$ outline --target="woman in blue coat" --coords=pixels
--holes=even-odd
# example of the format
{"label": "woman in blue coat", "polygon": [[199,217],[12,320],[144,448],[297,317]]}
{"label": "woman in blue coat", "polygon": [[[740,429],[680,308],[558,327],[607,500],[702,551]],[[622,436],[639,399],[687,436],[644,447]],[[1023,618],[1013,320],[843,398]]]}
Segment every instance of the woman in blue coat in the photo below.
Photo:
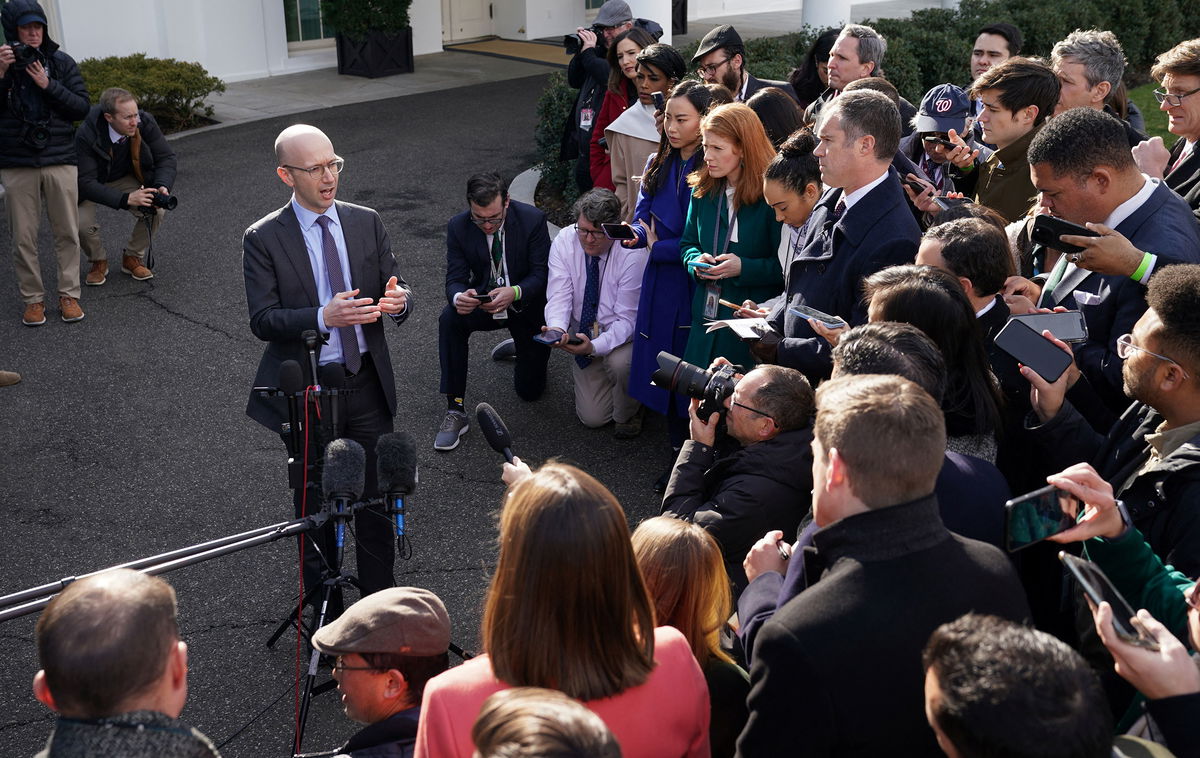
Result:
{"label": "woman in blue coat", "polygon": [[694,189],[679,250],[684,264],[691,266],[698,284],[693,295],[692,322],[684,360],[705,368],[718,356],[751,369],[754,364],[747,346],[729,328],[706,332],[705,322],[734,317],[734,311],[718,304],[718,299],[740,304],[744,301],[760,302],[781,293],[784,281],[777,251],[782,230],[773,210],[763,198],[763,175],[776,153],[756,114],[742,103],[731,103],[714,108],[702,121],[704,164],[688,178]]}
{"label": "woman in blue coat", "polygon": [[668,416],[668,430],[673,447],[679,447],[687,435],[687,398],[673,394],[652,384],[651,376],[657,367],[656,355],[662,350],[681,357],[686,347],[691,317],[691,302],[695,284],[681,261],[679,243],[684,226],[691,193],[687,180],[700,160],[701,121],[711,107],[732,101],[731,94],[722,86],[687,80],[676,86],[666,100],[663,124],[664,131],[657,154],[651,158],[644,174],[632,225],[639,239],[626,243],[628,247],[650,246],[650,255],[643,277],[634,336],[629,394],[651,410]]}

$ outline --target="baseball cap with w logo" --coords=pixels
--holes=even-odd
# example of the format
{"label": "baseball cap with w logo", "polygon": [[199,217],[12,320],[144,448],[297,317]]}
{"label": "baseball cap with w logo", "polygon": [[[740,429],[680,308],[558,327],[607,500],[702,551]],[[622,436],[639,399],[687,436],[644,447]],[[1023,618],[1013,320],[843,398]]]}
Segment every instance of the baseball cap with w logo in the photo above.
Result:
{"label": "baseball cap with w logo", "polygon": [[952,129],[960,134],[964,131],[965,122],[970,114],[970,101],[964,90],[950,83],[945,83],[933,87],[924,95],[914,121],[914,127],[917,132],[936,132],[945,133]]}

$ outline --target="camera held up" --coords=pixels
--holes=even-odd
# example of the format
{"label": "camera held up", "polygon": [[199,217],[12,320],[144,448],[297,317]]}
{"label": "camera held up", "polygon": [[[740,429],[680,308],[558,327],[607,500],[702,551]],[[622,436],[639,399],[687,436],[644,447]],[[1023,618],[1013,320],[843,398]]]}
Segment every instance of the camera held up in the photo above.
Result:
{"label": "camera held up", "polygon": [[[582,46],[582,41],[578,33],[573,33],[564,36],[563,41],[563,45],[567,54],[573,56],[581,52]],[[598,39],[603,39],[603,32],[605,27],[598,25],[594,25],[589,28],[596,35]]]}
{"label": "camera held up", "polygon": [[657,358],[658,367],[652,376],[652,382],[659,387],[685,396],[700,399],[697,415],[706,421],[713,413],[725,414],[725,400],[732,395],[734,389],[739,380],[735,376],[738,370],[734,365],[723,365],[715,369],[707,370],[686,362],[679,358],[665,351],[659,351]]}
{"label": "camera held up", "polygon": [[20,71],[24,70],[32,63],[43,59],[41,54],[38,48],[27,45],[17,41],[10,43],[10,47],[14,55],[15,59],[12,65],[15,70]]}

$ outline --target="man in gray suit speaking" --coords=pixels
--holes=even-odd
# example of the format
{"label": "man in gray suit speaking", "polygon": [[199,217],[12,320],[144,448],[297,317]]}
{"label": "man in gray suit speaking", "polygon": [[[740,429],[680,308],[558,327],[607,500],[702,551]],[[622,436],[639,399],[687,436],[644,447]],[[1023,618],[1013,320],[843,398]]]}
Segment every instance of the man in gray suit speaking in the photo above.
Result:
{"label": "man in gray suit speaking", "polygon": [[[291,359],[308,366],[303,332],[314,329],[322,339],[317,363],[332,366],[343,373],[346,393],[333,436],[349,438],[362,445],[366,453],[364,499],[377,496],[375,448],[379,435],[392,431],[396,405],[395,383],[383,327],[384,314],[399,325],[411,312],[410,292],[400,276],[387,234],[375,210],[335,200],[339,176],[344,164],[326,134],[309,125],[293,125],[281,132],[276,141],[277,175],[293,192],[289,203],[255,223],[244,233],[243,264],[251,331],[268,343],[254,380],[254,386],[279,386],[280,364]],[[394,547],[390,521],[379,509],[360,510],[355,518],[357,572],[364,594],[393,586]],[[283,400],[251,394],[246,414],[278,434],[288,418]],[[305,586],[312,587],[319,581],[322,565],[311,545],[305,552]],[[296,490],[296,509],[314,513],[321,505],[311,494],[305,503],[301,487]],[[332,548],[332,522],[315,538],[327,556]]]}

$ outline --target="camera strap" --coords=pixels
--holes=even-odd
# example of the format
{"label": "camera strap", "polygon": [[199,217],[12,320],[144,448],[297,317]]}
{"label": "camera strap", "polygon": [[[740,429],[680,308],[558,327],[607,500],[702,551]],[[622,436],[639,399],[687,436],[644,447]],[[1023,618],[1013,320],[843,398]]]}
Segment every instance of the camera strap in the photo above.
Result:
{"label": "camera strap", "polygon": [[141,165],[141,154],[142,138],[139,127],[129,139],[130,147],[130,155],[133,174],[140,184],[144,186],[145,181]]}

